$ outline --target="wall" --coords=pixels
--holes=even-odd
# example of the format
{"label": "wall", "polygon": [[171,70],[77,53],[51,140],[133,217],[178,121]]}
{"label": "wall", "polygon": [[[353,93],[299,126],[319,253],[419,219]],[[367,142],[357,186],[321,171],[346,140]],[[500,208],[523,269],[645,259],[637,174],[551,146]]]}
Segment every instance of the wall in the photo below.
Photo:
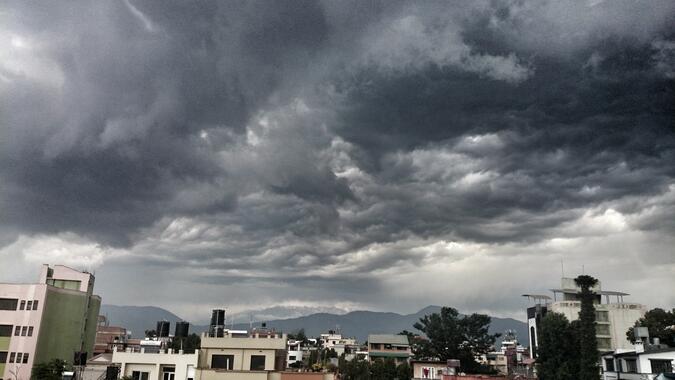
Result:
{"label": "wall", "polygon": [[673,367],[675,370],[675,349],[669,352],[653,353],[646,353],[639,355],[638,362],[638,371],[644,373],[652,373],[651,366],[649,359],[670,359]]}
{"label": "wall", "polygon": [[225,371],[207,370],[201,369],[203,370],[197,370],[197,378],[194,380],[268,380],[268,372],[260,371]]}
{"label": "wall", "polygon": [[139,371],[150,372],[150,380],[161,379],[161,375],[160,366],[175,366],[175,376],[176,380],[186,380],[189,366],[196,367],[198,362],[198,354],[178,354],[126,352],[121,352],[113,352],[112,362],[117,363],[121,365],[122,375],[131,376],[132,371],[136,370]]}
{"label": "wall", "polygon": [[35,362],[36,355],[35,355],[42,318],[45,308],[45,301],[47,285],[39,284],[0,284],[0,298],[14,298],[19,300],[19,305],[21,300],[38,300],[38,310],[18,310],[18,305],[16,310],[0,310],[0,324],[5,324],[15,326],[34,326],[33,337],[14,336],[3,338],[7,353],[14,352],[29,353],[29,361],[25,364],[6,363],[0,374],[0,378],[10,379],[10,371],[17,371],[20,378],[26,379],[30,378],[32,367]]}
{"label": "wall", "polygon": [[275,369],[275,350],[242,349],[224,349],[202,348],[200,351],[200,367],[203,368],[210,369],[212,357],[214,355],[234,355],[233,370],[243,371],[247,371],[250,369],[251,355],[265,355],[265,370],[271,371]]}
{"label": "wall", "polygon": [[39,331],[37,348],[35,358],[36,363],[48,362],[56,357],[72,364],[74,352],[80,351],[85,320],[85,316],[88,314],[87,305],[87,294],[77,291],[48,287],[42,322]]}

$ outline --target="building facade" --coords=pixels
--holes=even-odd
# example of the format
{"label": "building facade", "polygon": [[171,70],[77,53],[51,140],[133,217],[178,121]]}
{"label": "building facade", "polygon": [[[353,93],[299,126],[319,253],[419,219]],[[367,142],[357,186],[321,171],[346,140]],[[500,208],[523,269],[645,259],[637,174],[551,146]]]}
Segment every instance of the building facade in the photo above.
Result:
{"label": "building facade", "polygon": [[642,350],[638,350],[623,352],[612,352],[604,354],[602,357],[603,380],[652,380],[657,379],[659,375],[666,373],[675,378],[673,371],[675,367],[675,348],[659,347],[653,347]]}
{"label": "building facade", "polygon": [[182,351],[174,352],[170,349],[160,351],[156,353],[147,353],[144,349],[137,351],[130,349],[123,351],[119,351],[115,348],[112,355],[112,363],[119,366],[120,370],[119,372],[120,376],[128,376],[135,380],[194,380],[196,377],[196,368],[198,364],[198,353],[188,354],[184,354]]}
{"label": "building facade", "polygon": [[97,322],[101,301],[100,297],[93,294],[94,275],[58,265],[51,268],[44,264],[37,284],[16,284],[6,283],[0,284],[0,360],[0,379],[30,379],[33,365],[56,359],[60,359],[72,364],[76,352],[87,352],[90,356],[93,351]]}
{"label": "building facade", "polygon": [[386,334],[380,334],[372,335],[372,334],[368,336],[368,356],[370,361],[392,359],[398,364],[409,361],[412,356],[412,352],[408,337],[404,335]]}
{"label": "building facade", "polygon": [[260,331],[255,330],[250,333],[225,330],[218,336],[206,333],[201,336],[201,347],[199,353],[197,380],[266,380],[274,371],[283,371],[285,367],[287,335],[264,329]]}
{"label": "building facade", "polygon": [[[626,337],[626,332],[639,319],[645,315],[646,308],[643,304],[624,302],[624,297],[630,295],[622,292],[602,290],[600,282],[592,289],[597,296],[594,304],[596,311],[596,335],[599,351],[629,350],[633,347]],[[525,295],[531,298],[537,297],[546,301],[545,305],[540,304],[528,309],[528,315],[529,337],[531,354],[535,357],[538,345],[537,338],[538,323],[546,312],[554,312],[562,314],[570,321],[577,320],[581,309],[581,302],[578,297],[580,290],[576,285],[573,278],[561,278],[561,288],[551,290],[553,294],[553,299],[546,296]]]}

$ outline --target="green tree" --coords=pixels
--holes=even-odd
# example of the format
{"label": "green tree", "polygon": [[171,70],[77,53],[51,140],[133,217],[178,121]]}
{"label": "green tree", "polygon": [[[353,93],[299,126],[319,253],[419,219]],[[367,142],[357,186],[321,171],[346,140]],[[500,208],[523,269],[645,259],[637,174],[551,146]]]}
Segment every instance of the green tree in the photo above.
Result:
{"label": "green tree", "polygon": [[54,359],[50,361],[45,363],[38,363],[33,366],[32,375],[32,380],[61,380],[63,372],[67,370],[68,366],[66,362],[60,359]]}
{"label": "green tree", "polygon": [[184,338],[173,338],[170,344],[168,348],[172,348],[175,352],[181,349],[181,345],[185,353],[193,353],[200,348],[201,340],[200,335],[193,333]]}
{"label": "green tree", "polygon": [[460,359],[461,371],[476,373],[483,372],[484,368],[475,360],[476,356],[486,353],[491,349],[496,339],[501,334],[489,334],[488,329],[491,319],[488,315],[474,314],[461,317],[456,309],[449,307],[443,307],[439,313],[424,316],[414,327],[424,333],[428,339],[421,342],[415,354],[417,359],[436,359],[444,361],[448,359]]}
{"label": "green tree", "polygon": [[568,321],[566,317],[562,314],[550,312],[542,319],[539,329],[538,340],[539,346],[537,362],[537,372],[539,380],[577,380],[579,359],[578,354],[578,344],[575,329]]}
{"label": "green tree", "polygon": [[579,317],[578,332],[580,361],[579,366],[579,380],[596,380],[599,378],[598,353],[595,323],[595,311],[594,302],[597,295],[590,289],[598,283],[597,279],[587,275],[582,275],[575,278],[575,283],[581,289],[579,296],[581,303],[581,309],[579,313]]}
{"label": "green tree", "polygon": [[396,379],[401,380],[409,380],[411,379],[413,374],[412,372],[412,368],[407,362],[403,362],[396,367]]}
{"label": "green tree", "polygon": [[671,311],[666,311],[660,308],[656,308],[646,312],[645,316],[636,321],[634,326],[628,329],[626,333],[627,339],[635,344],[634,327],[643,327],[648,327],[650,338],[659,338],[660,342],[671,347],[675,347],[675,308]]}
{"label": "green tree", "polygon": [[395,378],[397,373],[396,369],[396,365],[393,359],[389,358],[385,360],[380,359],[373,361],[370,367],[371,380],[391,380]]}
{"label": "green tree", "polygon": [[366,360],[356,358],[350,361],[345,361],[343,367],[339,369],[343,379],[348,380],[371,380],[370,372],[371,368],[370,364]]}

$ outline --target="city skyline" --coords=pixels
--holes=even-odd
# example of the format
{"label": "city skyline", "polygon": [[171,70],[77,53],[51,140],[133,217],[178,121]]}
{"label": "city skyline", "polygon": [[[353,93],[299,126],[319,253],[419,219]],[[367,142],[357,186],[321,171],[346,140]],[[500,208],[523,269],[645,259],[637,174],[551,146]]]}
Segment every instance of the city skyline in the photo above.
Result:
{"label": "city skyline", "polygon": [[675,281],[675,34],[672,29],[674,1],[423,2],[200,2],[189,7],[178,2],[125,0],[116,2],[2,3],[0,13],[0,280],[34,282],[41,263],[61,264],[96,272],[97,292],[106,304],[160,306],[192,321],[211,307],[225,306],[234,312],[276,305],[414,312],[428,305],[448,305],[462,311],[525,319],[523,293],[557,287],[562,273],[571,278],[583,272],[601,280],[604,288],[632,293],[629,300],[653,307],[673,308]]}

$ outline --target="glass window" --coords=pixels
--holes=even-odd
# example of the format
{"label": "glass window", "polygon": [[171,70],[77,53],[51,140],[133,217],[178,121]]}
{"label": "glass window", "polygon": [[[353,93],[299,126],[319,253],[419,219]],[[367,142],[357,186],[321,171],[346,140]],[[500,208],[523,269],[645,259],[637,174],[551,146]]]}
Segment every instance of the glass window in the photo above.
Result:
{"label": "glass window", "polygon": [[34,300],[33,302],[33,306],[32,310],[37,310],[38,308],[38,300]]}
{"label": "glass window", "polygon": [[21,300],[20,303],[20,310],[24,310],[25,308],[26,301],[25,300]]}
{"label": "glass window", "polygon": [[32,310],[32,301],[27,301],[26,311],[27,310]]}
{"label": "glass window", "polygon": [[0,310],[10,310],[14,311],[17,310],[18,299],[4,298],[0,298]]}
{"label": "glass window", "polygon": [[23,362],[21,363],[26,364],[28,363],[29,355],[28,353],[24,353],[23,356]]}
{"label": "glass window", "polygon": [[626,372],[629,373],[637,373],[637,363],[636,359],[627,359],[625,360],[626,368]]}
{"label": "glass window", "polygon": [[265,356],[263,355],[252,355],[251,357],[250,366],[250,370],[256,370],[261,371],[265,370]]}
{"label": "glass window", "polygon": [[211,360],[211,368],[223,369],[232,370],[233,368],[234,355],[212,355]]}
{"label": "glass window", "polygon": [[609,311],[596,311],[596,321],[601,322],[605,322],[609,321],[608,312]]}
{"label": "glass window", "polygon": [[16,357],[16,361],[14,362],[18,363],[21,363],[22,359],[22,356],[23,354],[19,352],[20,353],[17,353]]}
{"label": "glass window", "polygon": [[33,335],[33,326],[29,326],[31,327],[28,327],[28,331],[27,336],[29,336],[29,337]]}
{"label": "glass window", "polygon": [[612,358],[605,358],[605,363],[606,371],[613,372],[614,372],[614,359]]}
{"label": "glass window", "polygon": [[6,352],[0,351],[0,363],[5,363],[7,361],[8,353]]}
{"label": "glass window", "polygon": [[597,324],[596,327],[596,335],[608,336],[610,333],[609,325]]}
{"label": "glass window", "polygon": [[15,331],[14,335],[16,336],[20,336],[21,326],[17,326],[15,327]]}
{"label": "glass window", "polygon": [[651,367],[651,373],[655,374],[668,373],[672,373],[673,369],[671,360],[655,359],[650,359]]}
{"label": "glass window", "polygon": [[0,325],[0,337],[7,337],[11,336],[13,328],[13,326],[11,325]]}
{"label": "glass window", "polygon": [[28,327],[26,326],[24,326],[22,327],[21,336],[26,336],[27,334]]}
{"label": "glass window", "polygon": [[17,353],[13,352],[10,354],[9,363],[14,363],[16,354]]}
{"label": "glass window", "polygon": [[135,380],[148,380],[149,373],[148,372],[134,371],[132,373],[132,379]]}

